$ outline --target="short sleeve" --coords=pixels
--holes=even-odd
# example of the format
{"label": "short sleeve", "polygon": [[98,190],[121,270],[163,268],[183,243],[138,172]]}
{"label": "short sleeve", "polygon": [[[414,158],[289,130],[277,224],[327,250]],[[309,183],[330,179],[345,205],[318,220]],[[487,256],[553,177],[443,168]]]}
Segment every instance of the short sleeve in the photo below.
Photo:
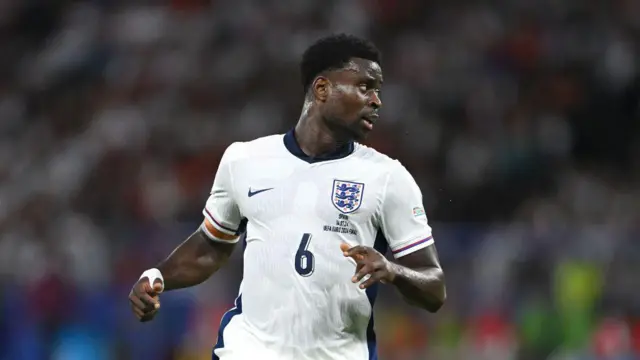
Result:
{"label": "short sleeve", "polygon": [[386,239],[395,258],[404,256],[433,244],[432,232],[422,202],[422,194],[412,175],[398,162],[388,178],[386,188],[383,199],[380,217],[381,230]]}
{"label": "short sleeve", "polygon": [[236,153],[238,144],[234,143],[228,147],[222,157],[214,179],[213,185],[209,196],[204,207],[203,212],[205,219],[201,228],[211,240],[232,243],[237,242],[240,234],[244,232],[243,219],[234,195],[232,166]]}

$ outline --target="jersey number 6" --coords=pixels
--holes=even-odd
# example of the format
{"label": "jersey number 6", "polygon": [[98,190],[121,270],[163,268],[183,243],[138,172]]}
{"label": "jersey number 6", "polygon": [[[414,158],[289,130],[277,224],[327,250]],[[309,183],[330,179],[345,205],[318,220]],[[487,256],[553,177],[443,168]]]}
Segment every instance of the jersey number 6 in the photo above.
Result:
{"label": "jersey number 6", "polygon": [[302,238],[298,249],[295,255],[295,269],[300,275],[304,277],[309,276],[313,273],[314,269],[314,255],[308,249],[310,242],[311,238],[311,234],[305,233]]}

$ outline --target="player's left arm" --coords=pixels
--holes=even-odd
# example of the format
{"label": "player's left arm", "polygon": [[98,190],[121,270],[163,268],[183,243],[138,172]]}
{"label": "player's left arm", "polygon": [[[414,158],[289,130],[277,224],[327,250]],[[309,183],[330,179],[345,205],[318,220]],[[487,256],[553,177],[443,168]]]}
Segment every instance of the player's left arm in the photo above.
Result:
{"label": "player's left arm", "polygon": [[446,299],[446,290],[443,271],[440,265],[436,249],[434,243],[432,245],[405,256],[398,259],[398,264],[389,262],[389,269],[390,283],[395,285],[406,300],[411,304],[427,309],[428,311],[435,312],[440,309]]}
{"label": "player's left arm", "polygon": [[[446,299],[446,292],[444,274],[439,262],[434,244],[397,259],[398,263],[391,262],[382,254],[370,247],[358,246],[350,248],[346,243],[341,245],[345,257],[352,257],[357,263],[356,272],[352,279],[353,283],[363,282],[358,286],[363,290],[378,282],[395,285],[408,303],[425,309],[431,312],[436,312],[441,308]],[[371,275],[367,280],[361,281],[366,275]]]}
{"label": "player's left arm", "polygon": [[438,256],[431,230],[422,203],[422,194],[414,179],[403,166],[398,166],[389,176],[380,214],[380,228],[387,241],[396,260],[395,263],[386,259],[384,255],[372,248],[363,246],[350,247],[344,243],[341,248],[345,256],[351,257],[357,262],[356,273],[351,281],[358,283],[367,275],[371,276],[359,285],[364,289],[378,282],[395,285],[403,296],[410,304],[435,312],[444,304],[446,293],[444,275]]}

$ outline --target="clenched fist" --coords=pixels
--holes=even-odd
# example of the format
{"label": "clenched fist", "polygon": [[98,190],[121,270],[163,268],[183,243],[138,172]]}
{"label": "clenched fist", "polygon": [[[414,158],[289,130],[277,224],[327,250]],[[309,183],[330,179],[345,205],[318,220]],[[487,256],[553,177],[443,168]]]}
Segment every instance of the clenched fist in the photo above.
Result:
{"label": "clenched fist", "polygon": [[164,286],[162,280],[158,278],[154,279],[154,283],[151,284],[148,277],[144,276],[134,285],[129,295],[129,299],[133,311],[139,321],[144,322],[151,320],[160,308],[159,295],[162,291]]}

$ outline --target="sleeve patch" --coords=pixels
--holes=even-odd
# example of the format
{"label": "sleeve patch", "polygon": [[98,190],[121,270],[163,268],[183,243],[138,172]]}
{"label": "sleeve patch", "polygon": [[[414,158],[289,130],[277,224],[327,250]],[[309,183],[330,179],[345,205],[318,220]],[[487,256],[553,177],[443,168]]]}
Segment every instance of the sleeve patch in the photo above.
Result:
{"label": "sleeve patch", "polygon": [[416,217],[425,216],[426,214],[424,208],[420,207],[414,207],[412,211],[413,212],[413,216]]}

